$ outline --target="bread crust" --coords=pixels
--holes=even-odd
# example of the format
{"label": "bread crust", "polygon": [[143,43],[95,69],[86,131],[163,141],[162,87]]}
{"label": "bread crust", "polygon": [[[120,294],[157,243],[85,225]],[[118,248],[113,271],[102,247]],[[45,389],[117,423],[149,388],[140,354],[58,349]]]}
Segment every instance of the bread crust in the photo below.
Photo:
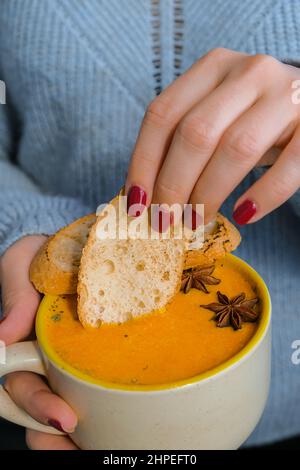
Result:
{"label": "bread crust", "polygon": [[[57,266],[53,252],[53,248],[58,241],[64,236],[72,232],[83,223],[87,222],[92,224],[96,219],[95,214],[90,214],[75,221],[62,229],[47,240],[37,253],[31,264],[30,271],[30,278],[36,289],[40,292],[46,294],[60,295],[69,294],[75,294],[77,290],[78,276],[79,266],[74,265],[69,271],[65,271]],[[217,224],[217,228],[210,236],[209,234],[200,250],[189,250],[186,252],[183,269],[188,269],[195,266],[211,264],[228,253],[236,249],[241,240],[239,232],[233,224],[225,217],[219,213],[216,220]]]}
{"label": "bread crust", "polygon": [[77,276],[78,272],[64,272],[56,266],[54,262],[49,259],[48,249],[53,237],[50,237],[48,241],[40,248],[33,260],[30,267],[30,279],[36,289],[43,294],[51,294],[55,295],[64,294],[70,294],[76,292]]}
{"label": "bread crust", "polygon": [[236,227],[225,217],[222,214],[218,213],[216,219],[217,227],[212,234],[208,234],[200,250],[187,250],[185,260],[184,269],[188,269],[196,266],[212,264],[218,259],[223,257],[228,253],[236,249],[241,240],[240,234]]}
{"label": "bread crust", "polygon": [[72,235],[76,229],[80,227],[83,223],[92,224],[97,219],[93,213],[76,220],[65,227],[49,238],[36,254],[31,264],[29,272],[31,282],[38,291],[44,294],[60,295],[69,294],[75,294],[77,290],[78,273],[80,260],[75,259],[75,253],[74,256],[74,262],[69,270],[63,270],[57,263],[53,251],[57,243],[64,237],[72,239]]}

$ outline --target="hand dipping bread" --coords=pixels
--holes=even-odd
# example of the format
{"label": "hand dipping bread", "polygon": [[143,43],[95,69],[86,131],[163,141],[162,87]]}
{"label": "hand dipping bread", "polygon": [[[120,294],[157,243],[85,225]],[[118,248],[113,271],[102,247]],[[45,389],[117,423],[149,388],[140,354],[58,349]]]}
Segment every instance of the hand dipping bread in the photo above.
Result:
{"label": "hand dipping bread", "polygon": [[[99,240],[96,236],[97,220],[93,214],[78,220],[61,230],[47,241],[33,260],[30,270],[30,277],[37,290],[45,294],[63,295],[75,293],[78,285],[78,315],[83,325],[97,327],[103,322],[123,322],[130,318],[159,309],[168,303],[179,289],[182,271],[191,267],[212,263],[237,247],[240,241],[239,231],[225,218],[218,213],[216,228],[213,233],[207,234],[202,247],[197,250],[189,250],[185,241],[176,239],[144,240],[140,239],[130,240]],[[79,265],[80,264],[79,282],[77,282]]]}

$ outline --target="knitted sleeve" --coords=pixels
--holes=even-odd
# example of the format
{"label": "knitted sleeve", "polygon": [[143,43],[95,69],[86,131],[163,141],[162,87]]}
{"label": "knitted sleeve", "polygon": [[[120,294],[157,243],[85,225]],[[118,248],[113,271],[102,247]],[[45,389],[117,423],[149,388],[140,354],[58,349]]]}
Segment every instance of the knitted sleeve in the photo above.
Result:
{"label": "knitted sleeve", "polygon": [[91,211],[78,200],[74,198],[46,195],[42,191],[27,175],[22,172],[18,166],[12,163],[11,158],[13,154],[13,148],[14,140],[11,123],[9,117],[10,116],[8,104],[0,104],[0,256],[13,243],[21,237],[32,234],[52,234],[60,228],[75,219]]}
{"label": "knitted sleeve", "polygon": [[289,202],[293,208],[297,216],[298,215],[300,218],[300,189],[290,198]]}

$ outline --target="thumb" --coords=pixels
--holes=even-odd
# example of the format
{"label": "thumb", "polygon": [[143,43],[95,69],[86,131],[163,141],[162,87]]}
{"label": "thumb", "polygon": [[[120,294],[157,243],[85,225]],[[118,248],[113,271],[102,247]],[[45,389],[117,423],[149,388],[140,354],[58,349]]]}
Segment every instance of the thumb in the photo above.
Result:
{"label": "thumb", "polygon": [[31,283],[29,279],[29,269],[31,261],[37,251],[47,238],[43,236],[28,236],[19,240],[7,250],[0,260],[0,264],[2,299],[2,304],[4,317],[0,324],[0,339],[8,344],[25,339],[31,332],[34,326],[35,315],[40,301],[40,296]]}

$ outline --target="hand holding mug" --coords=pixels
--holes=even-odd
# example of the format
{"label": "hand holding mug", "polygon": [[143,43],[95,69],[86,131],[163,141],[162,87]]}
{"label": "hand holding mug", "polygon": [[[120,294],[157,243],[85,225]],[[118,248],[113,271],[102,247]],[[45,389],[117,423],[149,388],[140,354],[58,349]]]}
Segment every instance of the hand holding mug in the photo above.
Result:
{"label": "hand holding mug", "polygon": [[[33,335],[36,312],[40,302],[40,296],[29,281],[29,267],[33,257],[45,240],[45,236],[27,236],[13,244],[0,259],[0,272],[3,312],[4,316],[0,324],[0,338],[7,345],[27,338]],[[77,417],[71,408],[59,397],[53,394],[43,379],[39,376],[31,372],[15,372],[7,375],[5,383],[5,388],[15,403],[35,419],[46,426],[52,426],[64,432],[72,432],[77,424]],[[27,430],[26,435],[27,445],[32,449],[42,450],[59,449],[75,449],[76,447],[69,438],[31,430]]]}

